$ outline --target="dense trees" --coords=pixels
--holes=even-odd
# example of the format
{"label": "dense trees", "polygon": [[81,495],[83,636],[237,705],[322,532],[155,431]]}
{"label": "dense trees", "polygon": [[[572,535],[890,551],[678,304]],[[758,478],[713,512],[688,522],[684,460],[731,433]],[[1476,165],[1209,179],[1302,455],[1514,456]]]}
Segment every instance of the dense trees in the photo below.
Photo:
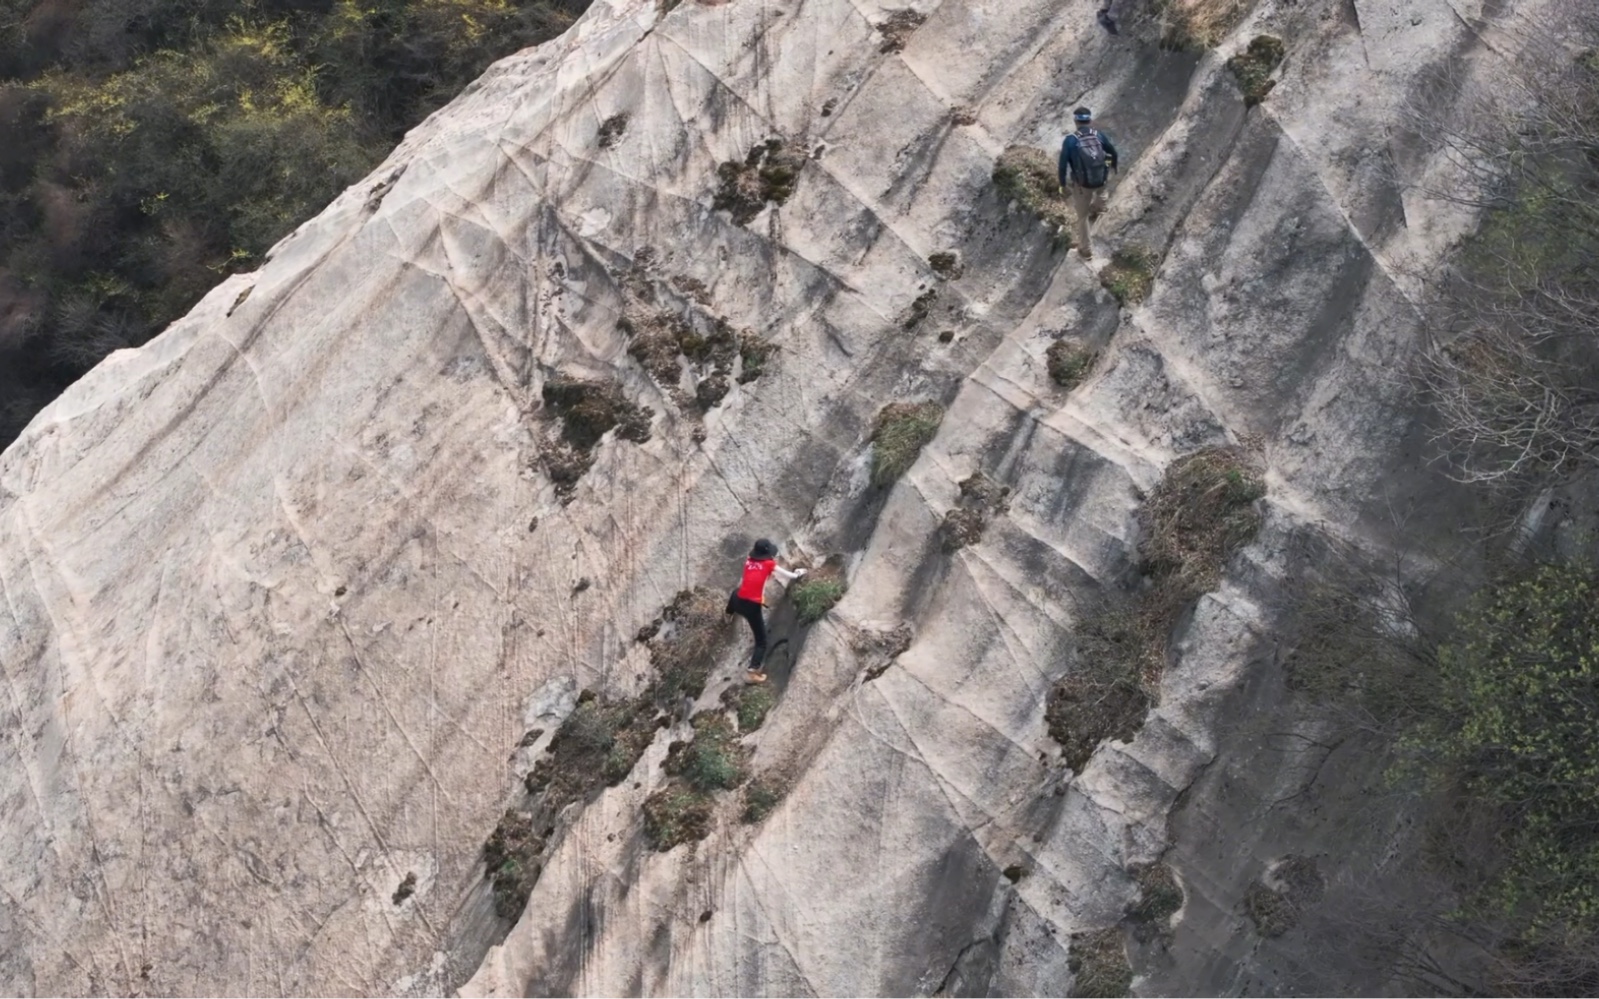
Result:
{"label": "dense trees", "polygon": [[586,0],[0,0],[0,191],[0,448],[8,444],[39,408],[111,350],[147,341],[231,270],[251,267],[273,243],[372,167],[408,128],[452,96],[494,59],[559,34],[588,6]]}

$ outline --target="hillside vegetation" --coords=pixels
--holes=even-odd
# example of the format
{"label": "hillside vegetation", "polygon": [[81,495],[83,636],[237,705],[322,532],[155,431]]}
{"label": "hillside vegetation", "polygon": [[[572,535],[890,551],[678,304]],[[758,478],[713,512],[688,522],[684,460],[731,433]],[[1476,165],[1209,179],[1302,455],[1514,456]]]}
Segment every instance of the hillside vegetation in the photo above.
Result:
{"label": "hillside vegetation", "polygon": [[[1599,551],[1584,513],[1556,536],[1537,528],[1523,512],[1544,507],[1591,510],[1599,463],[1599,54],[1552,54],[1535,73],[1520,74],[1449,122],[1419,111],[1412,126],[1442,138],[1472,176],[1428,195],[1481,209],[1482,225],[1454,254],[1452,275],[1437,284],[1435,342],[1422,364],[1420,389],[1435,408],[1434,442],[1449,474],[1477,491],[1491,515],[1479,525],[1475,593],[1445,598],[1442,615],[1418,611],[1410,596],[1425,589],[1421,576],[1313,593],[1305,611],[1319,622],[1305,630],[1291,670],[1293,682],[1355,710],[1358,727],[1383,733],[1395,755],[1388,779],[1416,798],[1427,824],[1425,861],[1441,889],[1439,899],[1405,899],[1417,938],[1412,988],[1459,988],[1463,980],[1443,972],[1464,941],[1481,959],[1464,981],[1485,994],[1589,995],[1599,988],[1599,767],[1592,734],[1599,723]],[[1454,943],[1440,952],[1427,927],[1445,927]],[[1599,25],[1587,24],[1588,39],[1599,43]]]}
{"label": "hillside vegetation", "polygon": [[37,410],[113,349],[141,344],[182,314],[227,273],[254,267],[268,248],[375,165],[407,129],[454,96],[496,58],[556,36],[587,8],[587,0],[121,0],[0,0],[0,223],[0,448],[9,444]]}

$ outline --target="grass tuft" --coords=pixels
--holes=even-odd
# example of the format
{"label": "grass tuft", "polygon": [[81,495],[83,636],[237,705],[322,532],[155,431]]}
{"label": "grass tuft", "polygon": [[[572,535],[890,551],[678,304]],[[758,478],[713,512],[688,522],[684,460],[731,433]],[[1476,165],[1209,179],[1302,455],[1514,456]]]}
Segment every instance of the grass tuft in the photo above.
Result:
{"label": "grass tuft", "polygon": [[944,416],[944,409],[935,402],[919,403],[896,403],[888,405],[880,412],[873,436],[874,456],[871,482],[881,489],[892,485],[914,464],[921,451],[935,436]]}

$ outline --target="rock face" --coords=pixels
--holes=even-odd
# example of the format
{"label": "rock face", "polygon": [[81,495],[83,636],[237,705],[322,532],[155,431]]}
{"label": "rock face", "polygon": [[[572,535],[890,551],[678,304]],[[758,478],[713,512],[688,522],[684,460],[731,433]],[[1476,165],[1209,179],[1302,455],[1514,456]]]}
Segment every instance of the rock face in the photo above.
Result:
{"label": "rock face", "polygon": [[[1399,547],[1446,525],[1452,498],[1425,476],[1400,371],[1418,336],[1417,278],[1468,223],[1396,180],[1445,175],[1424,141],[1394,132],[1395,109],[1441,69],[1481,78],[1524,37],[1504,26],[1546,15],[1537,0],[1262,0],[1203,52],[1162,49],[1154,16],[1127,2],[1112,36],[1087,2],[1049,0],[599,0],[564,38],[504,61],[409,137],[381,168],[145,348],[114,354],[39,417],[0,461],[0,648],[6,752],[0,759],[0,991],[35,992],[606,994],[1062,994],[1123,951],[1114,929],[1140,896],[1140,866],[1164,860],[1185,895],[1170,934],[1130,945],[1135,991],[1373,990],[1386,972],[1248,918],[1262,890],[1333,905],[1341,866],[1394,840],[1390,815],[1348,817],[1360,785],[1358,747],[1328,750],[1284,703],[1272,626],[1296,541],[1312,529]],[[635,639],[685,587],[727,588],[757,534],[814,557],[840,555],[850,589],[830,614],[808,628],[779,613],[781,699],[747,745],[750,771],[788,789],[761,822],[741,823],[742,792],[718,792],[707,839],[657,853],[640,832],[671,744],[692,730],[671,717],[624,779],[551,818],[531,900],[508,929],[483,878],[482,845],[585,688],[625,699],[653,682],[650,646]],[[1134,577],[1139,504],[1173,459],[1210,444],[1242,447],[1265,471],[1264,528],[1178,626],[1156,704],[1136,738],[1103,743],[1080,774],[1066,768],[1043,720],[1050,687],[1073,666],[1074,622]],[[1007,147],[1055,148],[1075,104],[1095,106],[1126,156],[1097,249],[1145,248],[1153,285],[1123,304],[990,174]],[[946,410],[936,436],[897,484],[874,486],[872,430],[886,403],[932,401]],[[1270,96],[1250,107],[1225,61],[1263,33],[1288,40]],[[1086,380],[1069,392],[1049,379],[1046,352],[1064,334],[1099,351]],[[946,545],[945,514],[975,508],[960,485],[978,472],[1008,491]],[[722,644],[698,706],[712,706],[739,672],[744,635]]]}

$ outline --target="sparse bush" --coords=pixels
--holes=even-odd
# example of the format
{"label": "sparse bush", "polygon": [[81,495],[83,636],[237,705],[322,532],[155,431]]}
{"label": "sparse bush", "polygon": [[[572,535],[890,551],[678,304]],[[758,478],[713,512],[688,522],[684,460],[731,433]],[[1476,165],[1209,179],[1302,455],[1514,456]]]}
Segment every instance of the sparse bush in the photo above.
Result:
{"label": "sparse bush", "polygon": [[714,814],[714,804],[709,794],[697,790],[680,780],[673,780],[650,796],[643,805],[645,838],[656,851],[666,852],[681,844],[701,840],[709,834]]}
{"label": "sparse bush", "polygon": [[948,251],[933,253],[928,260],[930,268],[938,275],[945,278],[958,278],[962,270],[957,253]]}
{"label": "sparse bush", "polygon": [[786,783],[774,776],[764,775],[754,779],[746,786],[744,794],[745,804],[741,817],[746,824],[757,824],[773,811],[787,793]]}
{"label": "sparse bush", "polygon": [[[1409,128],[1437,143],[1466,173],[1445,188],[1423,189],[1432,198],[1482,211],[1480,228],[1451,261],[1455,279],[1439,289],[1432,349],[1420,374],[1440,417],[1435,441],[1444,446],[1460,481],[1488,484],[1510,493],[1532,491],[1593,469],[1599,456],[1599,323],[1599,204],[1593,195],[1599,171],[1599,69],[1592,58],[1572,60],[1561,43],[1536,52],[1537,61],[1499,78],[1490,96],[1469,100],[1458,118],[1441,118],[1425,100],[1409,111]],[[1597,30],[1588,11],[1571,28],[1592,40]],[[1459,82],[1445,77],[1439,90],[1452,93]]]}
{"label": "sparse bush", "polygon": [[523,781],[529,794],[542,794],[550,812],[559,812],[566,804],[587,799],[605,786],[614,786],[627,777],[653,738],[659,714],[643,699],[615,700],[586,692],[551,741],[547,752]]}
{"label": "sparse bush", "polygon": [[[484,846],[483,855],[486,872],[492,883],[496,913],[503,919],[514,920],[520,915],[541,873],[540,858],[545,845],[544,840],[534,834],[531,817],[524,813],[508,809]],[[397,890],[393,904],[399,905],[405,898]],[[409,880],[414,891],[415,880],[413,875]]]}
{"label": "sparse bush", "polygon": [[1228,67],[1238,82],[1248,106],[1253,106],[1263,101],[1276,84],[1271,75],[1284,57],[1285,49],[1282,41],[1274,36],[1260,35],[1251,41],[1246,51],[1228,59]]}
{"label": "sparse bush", "polygon": [[884,22],[877,26],[884,39],[880,46],[880,52],[887,54],[902,51],[913,32],[925,22],[926,14],[910,9],[902,9],[892,12]]}
{"label": "sparse bush", "polygon": [[1163,862],[1143,866],[1132,872],[1140,890],[1139,899],[1129,912],[1129,918],[1137,925],[1147,929],[1160,930],[1184,905],[1184,894],[1171,867]]}
{"label": "sparse bush", "polygon": [[1148,631],[1159,624],[1132,613],[1102,612],[1092,616],[1077,628],[1073,670],[1056,682],[1046,703],[1046,723],[1049,733],[1064,749],[1064,762],[1072,771],[1081,772],[1098,746],[1107,739],[1130,740],[1140,728],[1151,702],[1142,679],[1146,660],[1155,641]]}
{"label": "sparse bush", "polygon": [[746,780],[745,766],[749,751],[740,744],[731,724],[721,712],[701,712],[693,719],[694,737],[687,743],[674,744],[668,754],[664,769],[670,774],[681,777],[696,790],[705,792],[734,789]]}
{"label": "sparse bush", "polygon": [[1078,386],[1087,376],[1098,358],[1098,353],[1080,341],[1072,338],[1062,337],[1051,344],[1046,353],[1046,366],[1051,379],[1057,384],[1069,390]]}
{"label": "sparse bush", "polygon": [[1073,997],[1123,997],[1128,995],[1132,981],[1132,972],[1126,953],[1125,937],[1120,929],[1112,927],[1098,932],[1072,934],[1068,966],[1074,977],[1069,995]]}
{"label": "sparse bush", "polygon": [[1155,270],[1158,262],[1150,252],[1136,245],[1115,250],[1110,262],[1100,273],[1100,281],[1122,306],[1133,306],[1145,301],[1153,287]]}
{"label": "sparse bush", "polygon": [[743,161],[726,161],[717,168],[720,185],[713,202],[713,209],[728,211],[735,224],[746,225],[754,220],[769,203],[781,206],[791,197],[807,159],[803,151],[790,152],[782,139],[773,138],[752,148]]}
{"label": "sparse bush", "polygon": [[775,694],[764,684],[729,687],[722,695],[722,702],[735,713],[740,734],[746,734],[759,729],[776,703]]}
{"label": "sparse bush", "polygon": [[1456,636],[1440,650],[1436,714],[1406,742],[1423,760],[1436,785],[1464,797],[1476,810],[1495,817],[1500,858],[1472,898],[1494,918],[1523,924],[1525,942],[1534,946],[1599,936],[1599,742],[1593,738],[1599,702],[1599,570],[1574,562],[1538,566],[1490,585],[1460,617]]}
{"label": "sparse bush", "polygon": [[1200,50],[1213,48],[1237,27],[1253,5],[1253,0],[1156,0],[1155,7],[1160,20],[1162,48],[1183,50]]}
{"label": "sparse bush", "polygon": [[1143,529],[1139,552],[1147,583],[1128,608],[1111,606],[1087,616],[1076,632],[1077,643],[1072,668],[1053,688],[1046,706],[1046,720],[1051,736],[1064,747],[1067,766],[1080,771],[1101,741],[1130,739],[1140,729],[1165,665],[1170,632],[1186,609],[1217,585],[1227,560],[1260,529],[1260,517],[1253,504],[1264,495],[1263,481],[1239,451],[1223,448],[1208,448],[1173,462],[1141,510]]}
{"label": "sparse bush", "polygon": [[697,698],[702,694],[711,671],[736,634],[733,618],[725,614],[726,594],[705,586],[679,592],[661,614],[662,627],[647,641],[656,675],[646,695],[661,710],[671,710],[683,696]]}
{"label": "sparse bush", "polygon": [[936,288],[929,288],[914,300],[901,327],[908,331],[913,331],[925,320],[930,313],[938,294]]}
{"label": "sparse bush", "polygon": [[792,586],[791,593],[800,619],[803,623],[810,624],[822,619],[842,597],[846,590],[846,583],[841,579],[805,579]]}
{"label": "sparse bush", "polygon": [[1014,201],[1024,209],[1058,230],[1057,243],[1069,249],[1073,212],[1069,199],[1060,192],[1057,165],[1047,153],[1036,148],[1016,146],[1005,150],[996,163],[992,177],[996,189],[1004,196]]}
{"label": "sparse bush", "polygon": [[944,415],[943,408],[935,403],[896,403],[888,405],[880,412],[873,436],[874,452],[872,483],[880,489],[892,485],[914,464],[922,449],[935,437]]}
{"label": "sparse bush", "polygon": [[979,471],[961,482],[958,506],[947,513],[940,527],[941,548],[949,554],[980,541],[991,519],[1007,511],[1010,491]]}
{"label": "sparse bush", "polygon": [[1263,879],[1254,881],[1246,890],[1244,901],[1246,913],[1262,935],[1268,937],[1280,936],[1297,925],[1304,909],[1320,899],[1324,891],[1325,883],[1314,861],[1307,857],[1290,855],[1275,863]]}

